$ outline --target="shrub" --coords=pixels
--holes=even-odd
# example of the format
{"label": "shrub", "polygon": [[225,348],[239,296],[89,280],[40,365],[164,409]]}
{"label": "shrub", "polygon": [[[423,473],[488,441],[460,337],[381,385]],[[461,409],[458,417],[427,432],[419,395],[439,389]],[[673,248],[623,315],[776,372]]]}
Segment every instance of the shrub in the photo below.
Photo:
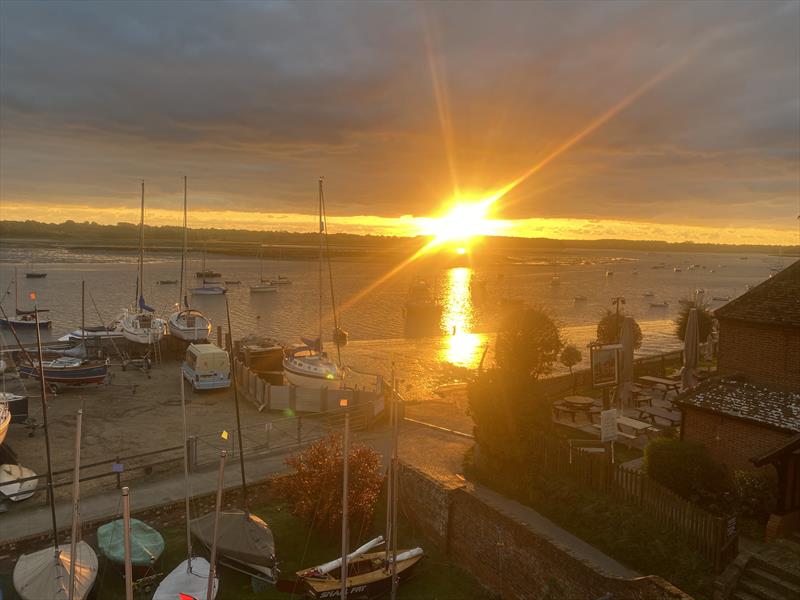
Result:
{"label": "shrub", "polygon": [[756,471],[733,471],[733,489],[738,513],[744,516],[760,519],[766,519],[775,509],[777,502],[777,479],[773,469]]}
{"label": "shrub", "polygon": [[[341,526],[342,512],[343,446],[341,436],[331,435],[312,444],[298,453],[287,458],[284,463],[295,469],[293,473],[277,479],[275,483],[276,492],[287,500],[293,513],[307,521],[311,526],[327,531],[333,531]],[[383,478],[379,454],[374,449],[358,444],[351,444],[349,455],[349,479],[348,502],[350,523],[364,524],[371,520],[380,492]]]}
{"label": "shrub", "polygon": [[[621,312],[619,315],[614,311],[607,309],[599,321],[597,327],[597,340],[602,344],[618,343],[620,338],[620,332],[624,319],[627,315]],[[637,322],[633,319],[634,341],[634,348],[637,349],[641,347],[643,337],[641,328]]]}
{"label": "shrub", "polygon": [[566,345],[561,353],[559,360],[564,366],[568,367],[571,375],[572,373],[572,368],[582,360],[582,355],[579,349],[573,345]]}
{"label": "shrub", "polygon": [[649,443],[645,450],[645,470],[651,478],[685,498],[696,501],[702,498],[714,497],[726,491],[726,475],[723,467],[712,460],[705,446],[698,443],[669,438],[656,438]]}
{"label": "shrub", "polygon": [[473,420],[475,437],[482,451],[512,468],[526,460],[529,453],[528,445],[531,439],[530,431],[546,429],[552,426],[551,411],[549,400],[538,388],[537,384],[522,374],[515,376],[499,369],[492,369],[483,372],[468,388],[469,413]]}

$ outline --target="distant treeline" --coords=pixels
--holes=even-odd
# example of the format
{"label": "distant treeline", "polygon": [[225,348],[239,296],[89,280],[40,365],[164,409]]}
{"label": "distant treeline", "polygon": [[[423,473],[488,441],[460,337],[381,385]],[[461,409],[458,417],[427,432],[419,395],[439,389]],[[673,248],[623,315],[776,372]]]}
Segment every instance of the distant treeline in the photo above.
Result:
{"label": "distant treeline", "polygon": [[[627,240],[611,239],[583,240],[564,240],[541,238],[492,237],[483,241],[481,250],[501,255],[530,251],[574,249],[611,249],[641,251],[684,252],[780,253],[786,255],[800,255],[800,246],[710,244],[706,243]],[[26,221],[0,221],[0,240],[24,240],[31,245],[57,245],[75,249],[88,248],[127,249],[138,247],[139,225],[130,223],[103,225],[92,222],[79,223],[70,220],[59,224],[50,224],[30,220]],[[190,230],[189,237],[191,249],[232,254],[255,255],[263,245],[265,256],[281,253],[287,256],[312,256],[318,243],[317,234],[281,231],[255,231],[236,229],[203,228]],[[328,241],[333,255],[400,255],[414,252],[429,238],[364,235],[338,233],[330,235]],[[182,242],[182,228],[174,226],[145,226],[146,245],[149,249],[170,251],[179,249]]]}

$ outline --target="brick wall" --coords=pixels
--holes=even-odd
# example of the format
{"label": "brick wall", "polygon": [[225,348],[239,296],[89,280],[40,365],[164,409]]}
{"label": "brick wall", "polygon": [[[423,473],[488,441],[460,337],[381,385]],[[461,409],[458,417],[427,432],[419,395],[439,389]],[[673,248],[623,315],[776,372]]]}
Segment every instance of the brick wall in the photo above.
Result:
{"label": "brick wall", "polygon": [[472,574],[489,590],[506,600],[547,598],[553,600],[563,600],[579,598],[593,599],[611,593],[615,600],[691,600],[690,597],[659,577],[651,576],[628,580],[606,576],[574,557],[559,545],[483,502],[467,489],[443,484],[408,466],[402,464],[401,479],[401,503],[404,514],[429,533],[434,542],[446,548],[451,559]]}
{"label": "brick wall", "polygon": [[791,434],[744,421],[715,414],[684,405],[682,408],[683,414],[682,439],[699,442],[706,446],[714,460],[725,465],[731,470],[755,470],[750,459],[771,449],[789,438]]}
{"label": "brick wall", "polygon": [[749,323],[723,318],[720,322],[718,368],[719,374],[746,374],[753,383],[800,391],[800,328],[778,327]]}

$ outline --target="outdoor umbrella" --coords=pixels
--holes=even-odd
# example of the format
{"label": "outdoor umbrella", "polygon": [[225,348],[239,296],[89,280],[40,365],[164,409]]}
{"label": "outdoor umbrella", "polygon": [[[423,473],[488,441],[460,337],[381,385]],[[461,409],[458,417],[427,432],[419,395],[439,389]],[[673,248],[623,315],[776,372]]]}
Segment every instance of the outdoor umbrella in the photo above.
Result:
{"label": "outdoor umbrella", "polygon": [[687,389],[693,387],[696,383],[694,372],[698,365],[699,357],[699,332],[697,310],[692,307],[689,312],[685,334],[684,343],[684,349],[682,377],[682,389]]}
{"label": "outdoor umbrella", "polygon": [[621,403],[621,408],[630,405],[632,394],[633,381],[634,375],[633,371],[634,349],[634,323],[632,317],[626,316],[624,319],[621,330],[620,341],[622,348],[620,359],[620,365],[618,391],[617,395]]}

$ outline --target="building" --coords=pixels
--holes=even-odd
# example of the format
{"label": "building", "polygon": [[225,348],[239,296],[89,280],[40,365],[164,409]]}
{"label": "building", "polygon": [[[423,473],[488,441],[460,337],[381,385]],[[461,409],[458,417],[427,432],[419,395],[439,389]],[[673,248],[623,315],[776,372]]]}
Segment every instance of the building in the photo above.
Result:
{"label": "building", "polygon": [[681,438],[702,443],[708,450],[713,459],[727,467],[730,474],[737,470],[775,469],[778,476],[778,507],[770,525],[774,533],[800,525],[800,419],[800,260],[714,312],[719,324],[717,376],[680,395],[676,400],[682,409]]}
{"label": "building", "polygon": [[753,289],[716,310],[715,315],[719,322],[718,373],[722,375],[745,375],[751,383],[765,385],[769,387],[800,391],[800,262],[799,260]]}

